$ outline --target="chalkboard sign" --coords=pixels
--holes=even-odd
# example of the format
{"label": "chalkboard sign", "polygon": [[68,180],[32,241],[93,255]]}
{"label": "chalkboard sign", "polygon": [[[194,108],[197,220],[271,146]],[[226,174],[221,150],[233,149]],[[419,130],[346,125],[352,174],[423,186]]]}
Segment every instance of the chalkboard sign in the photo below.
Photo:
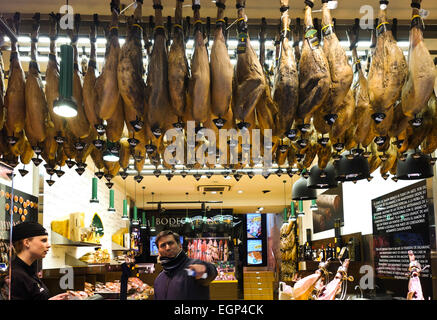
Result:
{"label": "chalkboard sign", "polygon": [[[407,291],[407,287],[409,260],[408,251],[412,250],[416,258],[423,267],[430,264],[430,231],[429,216],[433,214],[432,200],[427,195],[426,179],[410,186],[406,187],[372,200],[372,212],[375,268],[375,276],[380,279],[397,280],[402,280],[405,284],[405,291]],[[421,281],[425,283],[431,283],[431,269],[425,269],[421,275]],[[424,291],[428,285],[424,284]],[[431,291],[427,293],[431,296]]]}

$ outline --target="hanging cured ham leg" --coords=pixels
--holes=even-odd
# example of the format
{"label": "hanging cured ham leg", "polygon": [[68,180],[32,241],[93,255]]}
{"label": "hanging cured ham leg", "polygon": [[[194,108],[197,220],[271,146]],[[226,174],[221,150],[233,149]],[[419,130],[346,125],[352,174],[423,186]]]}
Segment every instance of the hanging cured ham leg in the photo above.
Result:
{"label": "hanging cured ham leg", "polygon": [[251,45],[248,34],[247,17],[244,10],[246,2],[245,0],[237,0],[238,18],[237,27],[239,35],[239,42],[237,50],[238,56],[236,70],[236,78],[234,92],[234,100],[233,109],[234,117],[241,122],[237,125],[240,129],[247,128],[253,124],[246,122],[254,111],[265,90],[267,84],[263,69],[256,54]]}
{"label": "hanging cured ham leg", "polygon": [[107,49],[107,53],[105,57],[105,65],[102,74],[102,91],[97,100],[97,105],[99,118],[105,120],[110,119],[118,105],[119,92],[117,76],[120,48],[118,36],[118,17],[120,10],[120,0],[111,0],[111,11],[112,15],[111,26],[109,31],[109,35]]}
{"label": "hanging cured ham leg", "polygon": [[99,117],[97,107],[96,109],[97,103],[96,80],[97,65],[96,46],[96,39],[98,23],[98,16],[95,14],[93,18],[94,19],[93,23],[90,28],[90,47],[91,45],[90,57],[86,73],[84,77],[83,88],[83,100],[84,108],[86,116],[91,128],[91,132],[96,132],[99,134],[103,134],[105,129],[103,125],[102,121]]}
{"label": "hanging cured ham leg", "polygon": [[53,123],[56,134],[55,138],[58,143],[62,143],[64,139],[65,135],[65,128],[66,124],[65,119],[56,114],[53,110],[54,102],[58,99],[59,95],[59,68],[57,60],[56,45],[56,39],[58,38],[59,26],[60,14],[55,15],[54,13],[50,13],[50,49],[49,60],[46,71],[46,83],[45,92],[50,118]]}
{"label": "hanging cured ham leg", "polygon": [[[129,132],[134,133],[139,131],[143,128],[144,122],[143,116],[144,114],[145,88],[145,84],[143,79],[144,71],[142,51],[143,30],[141,26],[142,4],[143,0],[136,0],[136,8],[133,16],[128,18],[128,32],[126,42],[120,50],[117,73],[118,85],[119,91],[124,103],[124,118]],[[120,107],[119,103],[116,109]]]}
{"label": "hanging cured ham leg", "polygon": [[359,25],[355,24],[354,28],[348,32],[348,36],[352,52],[355,70],[355,76],[353,88],[355,99],[355,112],[354,116],[355,120],[355,128],[353,134],[355,140],[358,145],[357,150],[361,144],[365,148],[371,143],[374,138],[373,123],[371,116],[372,112],[368,91],[368,83],[362,69],[361,62],[358,56],[357,49],[357,45],[359,38]]}
{"label": "hanging cured ham leg", "polygon": [[234,69],[230,59],[225,40],[225,26],[224,13],[226,0],[218,0],[216,3],[218,14],[217,12],[216,28],[214,36],[214,42],[211,51],[211,109],[213,114],[219,118],[214,121],[218,128],[224,127],[224,118],[230,107],[232,96],[232,86],[234,74]]}
{"label": "hanging cured ham leg", "polygon": [[211,102],[210,87],[211,82],[210,79],[210,69],[207,49],[205,44],[205,40],[201,29],[202,23],[200,19],[200,0],[193,0],[194,21],[194,52],[191,64],[191,76],[189,88],[190,95],[192,102],[192,112],[193,118],[201,127],[208,119],[208,114]]}
{"label": "hanging cured ham leg", "polygon": [[168,72],[169,90],[173,112],[178,116],[178,123],[177,127],[183,127],[182,120],[186,108],[187,100],[187,95],[189,76],[189,69],[185,51],[185,47],[184,30],[182,25],[183,21],[182,14],[182,6],[183,0],[176,0],[175,22],[174,26],[173,42],[170,49],[168,57],[169,64],[168,67]]}
{"label": "hanging cured ham leg", "polygon": [[[25,76],[19,59],[19,55],[17,49],[17,43],[12,41],[11,44],[11,50],[8,83],[4,103],[6,110],[6,120],[5,124],[8,143],[13,144],[19,140],[15,137],[24,129],[26,112],[25,91]],[[14,30],[17,35],[19,31],[20,17],[19,13],[14,15]]]}
{"label": "hanging cured ham leg", "polygon": [[[375,122],[375,130],[378,130],[378,125],[384,125],[383,122],[389,120],[387,114],[400,97],[402,88],[404,84],[407,74],[407,67],[406,60],[401,49],[398,46],[396,41],[393,36],[392,32],[388,29],[387,8],[389,1],[385,0],[380,0],[379,24],[377,27],[377,43],[375,51],[373,55],[368,77],[369,96],[373,111],[372,117]],[[390,124],[386,127],[390,128]]]}
{"label": "hanging cured ham leg", "polygon": [[322,108],[322,112],[324,113],[324,120],[328,122],[331,126],[345,107],[344,101],[348,93],[352,83],[353,77],[353,72],[351,67],[348,62],[348,58],[345,51],[341,45],[334,31],[334,27],[328,4],[328,0],[322,0],[322,9],[323,17],[322,21],[323,45],[323,51],[328,61],[331,79],[329,94]]}
{"label": "hanging cured ham leg", "polygon": [[[5,72],[3,58],[2,54],[2,50],[0,48],[0,130],[3,128],[5,119],[4,115],[5,113],[4,105],[5,85],[4,78],[5,80]],[[0,37],[0,45],[3,41],[2,35],[1,34]]]}
{"label": "hanging cured ham leg", "polygon": [[80,16],[76,14],[74,19],[75,23],[75,27],[74,31],[70,29],[67,32],[71,40],[71,44],[73,48],[73,60],[74,64],[73,75],[73,97],[75,100],[77,108],[77,115],[72,118],[67,118],[67,125],[75,137],[79,139],[83,139],[87,138],[90,134],[91,130],[90,125],[86,116],[83,104],[83,100],[82,83],[81,75],[79,70],[77,45],[78,35],[80,23]]}
{"label": "hanging cured ham leg", "polygon": [[154,43],[152,51],[149,57],[147,84],[148,110],[147,117],[149,128],[154,137],[153,141],[157,144],[161,143],[163,134],[178,120],[172,111],[169,97],[168,76],[168,65],[167,50],[165,30],[163,23],[162,12],[163,8],[160,0],[154,0],[155,18],[156,26],[154,29]]}
{"label": "hanging cured ham leg", "polygon": [[296,112],[298,107],[299,89],[299,82],[296,62],[293,50],[290,45],[288,37],[290,21],[288,11],[289,0],[280,0],[282,16],[281,18],[282,24],[282,32],[281,37],[282,39],[279,65],[276,72],[275,87],[273,94],[274,100],[278,106],[279,112],[277,115],[276,130],[279,134],[280,137],[285,136],[292,127]]}
{"label": "hanging cured ham leg", "polygon": [[[433,92],[436,76],[436,72],[433,61],[428,49],[425,45],[423,37],[424,23],[419,14],[422,0],[412,0],[411,5],[412,9],[412,20],[410,34],[410,44],[408,62],[408,73],[407,80],[402,90],[402,108],[403,112],[407,117],[412,118],[425,109],[430,98]],[[412,122],[412,126],[420,126],[422,121],[418,120]]]}
{"label": "hanging cured ham leg", "polygon": [[312,7],[315,5],[313,0],[304,1],[306,5],[305,12],[305,38],[303,43],[301,59],[299,63],[299,105],[297,113],[301,127],[305,126],[309,126],[311,117],[323,104],[328,96],[331,83],[331,79],[328,62],[319,43],[316,30],[313,25],[312,14]]}
{"label": "hanging cured ham leg", "polygon": [[42,148],[38,145],[46,139],[46,129],[48,118],[48,111],[47,104],[37,60],[37,46],[40,24],[40,15],[35,13],[33,26],[33,30],[31,36],[32,41],[31,46],[31,61],[29,65],[29,70],[26,82],[25,92],[26,112],[25,129],[26,135],[31,145],[34,149],[36,153]]}

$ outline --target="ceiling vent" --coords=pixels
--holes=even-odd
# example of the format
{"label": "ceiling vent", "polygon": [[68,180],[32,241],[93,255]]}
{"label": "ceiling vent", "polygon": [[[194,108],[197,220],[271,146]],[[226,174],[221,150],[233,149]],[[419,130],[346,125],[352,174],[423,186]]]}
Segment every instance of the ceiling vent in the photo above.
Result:
{"label": "ceiling vent", "polygon": [[197,187],[197,191],[206,192],[223,192],[230,191],[231,187],[228,185],[201,185]]}

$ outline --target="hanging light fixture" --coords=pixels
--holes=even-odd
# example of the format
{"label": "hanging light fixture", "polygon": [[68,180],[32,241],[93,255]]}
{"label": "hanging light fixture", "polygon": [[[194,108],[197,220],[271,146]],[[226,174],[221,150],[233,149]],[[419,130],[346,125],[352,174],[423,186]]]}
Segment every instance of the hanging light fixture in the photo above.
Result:
{"label": "hanging light fixture", "polygon": [[293,201],[291,201],[290,215],[289,220],[291,221],[295,221],[297,220],[295,210],[295,202]]}
{"label": "hanging light fixture", "polygon": [[[156,231],[155,222],[155,218],[154,213],[151,218],[151,223],[150,230],[151,232],[155,232]],[[150,193],[152,194],[152,202],[154,202],[154,192]]]}
{"label": "hanging light fixture", "polygon": [[315,198],[313,201],[312,199],[312,203],[310,207],[311,211],[315,211],[319,209],[318,208]]}
{"label": "hanging light fixture", "polygon": [[357,156],[350,159],[347,158],[345,153],[343,153],[338,161],[333,164],[335,168],[337,173],[336,180],[342,182],[348,182],[361,180],[370,178],[370,169],[369,164],[366,158],[362,156]]}
{"label": "hanging light fixture", "polygon": [[136,203],[136,183],[135,186],[135,194],[134,203],[133,214],[132,225],[138,225],[139,223],[138,219],[138,215]]}
{"label": "hanging light fixture", "polygon": [[301,217],[305,215],[305,213],[303,207],[303,202],[304,201],[300,200],[298,202],[298,211],[297,213],[298,217]]}
{"label": "hanging light fixture", "polygon": [[90,203],[99,203],[99,201],[97,197],[97,187],[98,179],[94,177],[92,179],[92,198],[90,199]]}
{"label": "hanging light fixture", "polygon": [[426,179],[434,176],[433,172],[433,168],[431,164],[432,158],[428,155],[418,154],[415,150],[411,149],[407,151],[405,161],[399,160],[397,162],[397,168],[396,175],[397,179],[402,180],[411,180]]}
{"label": "hanging light fixture", "polygon": [[[188,206],[186,209],[186,216],[184,222],[183,228],[183,232],[186,236],[187,235],[192,231],[193,227],[191,223],[191,220],[188,215]],[[185,193],[186,197],[186,201],[188,201],[188,193],[189,192]]]}
{"label": "hanging light fixture", "polygon": [[[116,210],[114,206],[114,190],[110,189],[109,192],[109,206],[108,211],[111,212],[115,212]],[[94,178],[92,179],[97,179],[95,178]]]}
{"label": "hanging light fixture", "polygon": [[325,170],[321,170],[318,165],[313,166],[310,171],[309,177],[307,183],[307,188],[318,189],[328,189],[337,187],[338,184],[335,179],[335,169],[332,164],[328,164]]}
{"label": "hanging light fixture", "polygon": [[118,148],[117,148],[115,143],[108,141],[107,140],[107,145],[106,149],[103,153],[103,160],[106,161],[111,162],[115,162],[119,161],[119,153]]}
{"label": "hanging light fixture", "polygon": [[73,46],[65,44],[60,46],[61,52],[60,70],[59,83],[59,98],[54,102],[53,109],[54,113],[62,117],[71,118],[77,116],[77,105],[72,95],[73,91]]}
{"label": "hanging light fixture", "polygon": [[283,212],[284,216],[284,222],[287,221],[287,215],[288,211],[286,203],[286,180],[283,180],[284,188],[284,208]]}
{"label": "hanging light fixture", "polygon": [[126,183],[126,179],[125,181],[125,199],[123,201],[123,211],[122,220],[129,220],[128,212],[127,201]]}
{"label": "hanging light fixture", "polygon": [[300,200],[312,200],[317,198],[317,194],[316,189],[311,189],[307,187],[307,181],[308,180],[303,177],[301,177],[298,181],[293,184],[292,191],[292,199],[297,201]]}
{"label": "hanging light fixture", "polygon": [[146,187],[144,186],[142,187],[143,191],[143,203],[142,208],[143,206],[142,216],[142,220],[141,229],[147,229],[147,224],[146,215],[145,206],[144,195],[144,191]]}

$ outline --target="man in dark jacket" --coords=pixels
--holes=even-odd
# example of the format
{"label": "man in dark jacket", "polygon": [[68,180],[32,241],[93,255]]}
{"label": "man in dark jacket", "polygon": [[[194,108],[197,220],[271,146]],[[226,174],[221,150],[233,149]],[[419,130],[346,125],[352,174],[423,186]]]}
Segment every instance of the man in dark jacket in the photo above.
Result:
{"label": "man in dark jacket", "polygon": [[190,259],[182,249],[179,235],[171,231],[162,231],[157,236],[155,242],[159,252],[158,263],[161,263],[164,270],[159,274],[154,283],[154,298],[157,300],[205,300],[209,299],[209,284],[217,277],[217,271],[214,265],[200,260]]}

